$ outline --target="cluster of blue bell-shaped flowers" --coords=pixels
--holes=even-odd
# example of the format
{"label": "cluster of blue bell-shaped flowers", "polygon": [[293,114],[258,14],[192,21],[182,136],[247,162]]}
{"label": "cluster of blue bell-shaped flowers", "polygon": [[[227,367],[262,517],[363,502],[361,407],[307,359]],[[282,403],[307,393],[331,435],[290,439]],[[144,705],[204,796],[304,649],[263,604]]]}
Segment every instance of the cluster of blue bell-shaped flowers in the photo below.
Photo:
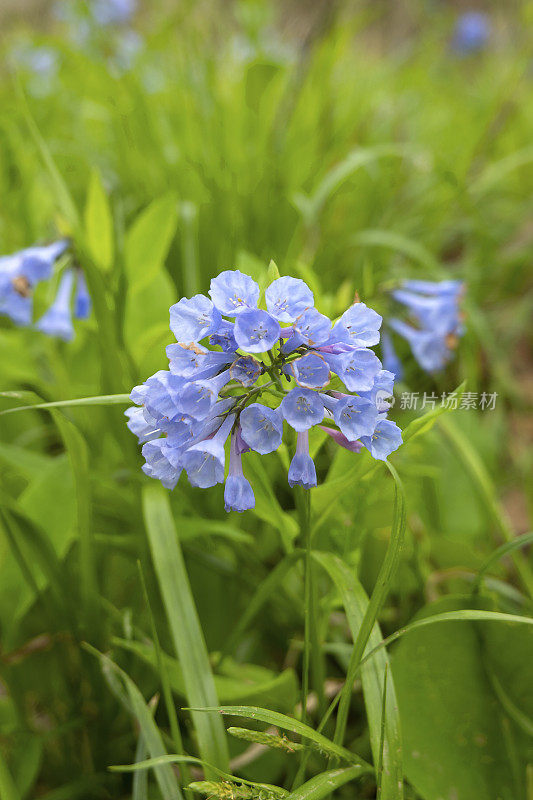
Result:
{"label": "cluster of blue bell-shaped flowers", "polygon": [[[405,280],[399,289],[391,292],[393,298],[407,310],[408,321],[394,317],[387,321],[388,326],[408,342],[415,359],[424,370],[431,373],[441,370],[450,359],[457,344],[458,338],[465,332],[461,317],[460,300],[463,290],[463,282],[456,280],[447,280],[436,282],[421,280]],[[390,336],[385,332],[382,341],[383,363],[395,376],[398,381],[402,375],[401,363],[396,353]]]}
{"label": "cluster of blue bell-shaped flowers", "polygon": [[16,325],[34,328],[50,336],[60,338],[66,341],[71,340],[74,335],[72,312],[77,319],[85,319],[90,315],[91,302],[83,272],[79,269],[67,268],[62,273],[54,301],[44,314],[34,323],[33,318],[33,296],[35,287],[41,282],[48,280],[52,277],[56,261],[69,249],[69,240],[61,240],[50,244],[33,246],[0,258],[0,314],[9,317]]}
{"label": "cluster of blue bell-shaped flowers", "polygon": [[132,390],[131,399],[138,406],[127,409],[128,427],[143,444],[144,472],[173,489],[184,469],[192,486],[206,488],[225,481],[225,443],[229,437],[229,472],[225,485],[225,508],[243,511],[254,507],[253,489],[243,473],[242,454],[249,450],[262,454],[272,453],[282,444],[284,421],[297,432],[296,451],[287,474],[290,486],[316,487],[316,468],[309,454],[309,429],[318,425],[340,445],[356,452],[365,446],[376,459],[384,460],[402,443],[401,430],[386,417],[395,376],[385,370],[370,347],[378,343],[382,318],[363,303],[355,303],[334,324],[314,307],[314,295],[305,282],[288,276],[276,279],[265,289],[265,309],[259,308],[260,288],[253,279],[237,270],[222,272],[211,281],[209,297],[202,295],[182,299],[170,308],[170,327],[178,342],[167,347],[169,369],[160,371]]}

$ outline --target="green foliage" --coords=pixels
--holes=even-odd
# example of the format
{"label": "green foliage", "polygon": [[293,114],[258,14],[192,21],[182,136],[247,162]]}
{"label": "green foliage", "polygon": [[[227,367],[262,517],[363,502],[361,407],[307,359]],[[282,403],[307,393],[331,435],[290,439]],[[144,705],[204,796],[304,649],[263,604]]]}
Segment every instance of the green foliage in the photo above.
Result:
{"label": "green foliage", "polygon": [[[0,255],[37,242],[68,235],[92,296],[92,316],[76,323],[75,341],[64,344],[0,318],[0,792],[1,800],[143,800],[205,797],[311,800],[376,796],[387,800],[524,800],[532,796],[533,752],[531,500],[533,461],[527,448],[531,242],[530,203],[533,172],[529,4],[517,2],[493,13],[494,34],[485,51],[458,58],[449,44],[457,11],[450,5],[343,3],[293,4],[282,12],[269,0],[210,6],[152,2],[140,5],[132,27],[142,38],[137,55],[124,54],[131,32],[118,26],[93,31],[83,43],[51,18],[40,32],[0,8],[3,60],[18,70],[0,74]],[[446,372],[426,376],[398,341],[405,372],[391,415],[403,429],[404,444],[387,465],[337,447],[322,430],[309,437],[320,485],[312,493],[307,555],[302,512],[285,480],[293,441],[271,456],[245,455],[244,469],[254,488],[257,508],[243,516],[224,514],[221,487],[199,491],[182,479],[170,494],[142,474],[139,449],[122,416],[132,387],[165,365],[169,306],[181,296],[207,291],[211,276],[232,266],[254,276],[262,290],[279,275],[301,276],[314,290],[317,308],[335,319],[357,294],[386,318],[397,313],[387,291],[404,278],[464,279],[465,334]],[[456,388],[458,404],[466,392],[498,392],[495,411],[420,408],[424,393],[439,396]],[[40,47],[53,51],[58,67],[49,76],[35,73],[22,54]],[[34,301],[39,312],[52,300],[51,287],[38,286]],[[419,392],[418,409],[403,409],[401,394]]]}

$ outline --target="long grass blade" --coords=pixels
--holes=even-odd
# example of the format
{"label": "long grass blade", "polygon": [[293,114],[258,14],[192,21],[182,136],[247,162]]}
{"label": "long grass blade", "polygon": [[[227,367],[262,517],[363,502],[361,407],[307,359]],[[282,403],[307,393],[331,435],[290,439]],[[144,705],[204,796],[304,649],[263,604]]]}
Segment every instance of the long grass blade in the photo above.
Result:
{"label": "long grass blade", "polygon": [[286,800],[320,800],[329,795],[337,789],[345,784],[358,778],[366,772],[359,765],[346,768],[326,771],[315,776],[287,795]]}
{"label": "long grass blade", "polygon": [[[160,732],[146,703],[141,693],[136,685],[126,673],[108,657],[89,645],[85,645],[85,649],[99,659],[104,673],[113,673],[121,682],[124,686],[132,713],[135,715],[146,744],[147,750],[153,758],[166,755],[166,752]],[[155,775],[163,800],[182,800],[182,795],[175,776],[169,764],[161,764],[155,770]]]}
{"label": "long grass blade", "polygon": [[[176,653],[182,669],[189,703],[201,706],[212,706],[218,703],[217,695],[205,642],[195,606],[177,534],[172,517],[167,493],[159,485],[151,484],[143,490],[143,511],[153,560]],[[205,714],[192,713],[202,759],[227,772],[229,760],[226,736],[221,718],[215,714]]]}
{"label": "long grass blade", "polygon": [[[369,642],[375,648],[381,640],[381,633],[375,621],[380,602],[389,584],[388,578],[383,586],[379,577],[376,583],[376,588],[370,601],[351,570],[334,554],[314,552],[314,558],[326,569],[340,593],[354,641],[344,686],[337,698],[340,708],[344,708],[344,717],[339,721],[340,711],[335,732],[336,737],[344,734],[349,706],[342,704],[350,701],[354,680],[361,666],[363,654]],[[385,748],[383,756],[384,764],[382,783],[382,798],[389,800],[403,798],[402,785],[403,776],[401,734],[393,680],[389,670],[387,686],[389,700],[387,707]],[[381,718],[383,703],[383,682],[389,660],[385,653],[376,662],[364,668],[361,674],[371,742],[375,766],[379,764],[381,734]],[[389,558],[394,570],[394,558],[397,558],[398,545],[393,543],[388,547],[392,554]],[[340,744],[339,738],[334,738],[335,744]],[[403,534],[395,534],[400,541]],[[380,779],[376,768],[376,781]],[[382,573],[387,574],[382,566]]]}
{"label": "long grass blade", "polygon": [[[390,583],[398,565],[400,553],[404,538],[406,519],[404,491],[399,478],[394,468],[387,462],[387,466],[395,481],[395,503],[392,530],[388,548],[373,591],[359,626],[346,677],[346,682],[341,694],[334,740],[339,744],[343,741],[346,728],[351,693],[357,667],[363,655],[375,622],[389,590]],[[336,583],[340,578],[336,571]],[[345,596],[345,602],[349,602],[349,597]]]}
{"label": "long grass blade", "polygon": [[236,716],[255,720],[287,730],[291,731],[312,742],[326,755],[335,757],[354,765],[358,765],[371,772],[373,771],[371,765],[357,755],[331,741],[326,737],[300,721],[287,716],[278,712],[271,711],[267,709],[250,706],[220,706],[212,708],[200,708],[188,710],[207,712],[216,711],[223,715]]}

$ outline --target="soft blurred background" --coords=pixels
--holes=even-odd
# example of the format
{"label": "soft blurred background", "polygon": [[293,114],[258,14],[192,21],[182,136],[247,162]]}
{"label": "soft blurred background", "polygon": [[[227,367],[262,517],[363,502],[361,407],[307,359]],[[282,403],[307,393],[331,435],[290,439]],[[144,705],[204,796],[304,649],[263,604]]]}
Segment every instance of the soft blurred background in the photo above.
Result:
{"label": "soft blurred background", "polygon": [[[408,538],[392,594],[379,621],[389,634],[424,606],[470,591],[474,573],[497,544],[531,530],[533,459],[531,445],[533,192],[532,3],[364,0],[118,1],[2,0],[0,7],[0,255],[70,233],[65,186],[93,238],[93,255],[101,268],[104,307],[76,327],[75,341],[66,344],[0,319],[0,389],[50,400],[123,392],[165,365],[169,306],[181,296],[206,290],[213,274],[232,266],[259,277],[272,258],[282,273],[306,278],[324,311],[335,317],[358,295],[386,318],[397,312],[387,291],[404,278],[464,280],[465,330],[445,371],[429,376],[414,360],[405,341],[394,340],[404,368],[394,418],[402,427],[421,410],[399,408],[402,392],[450,393],[464,380],[479,407],[458,412],[393,457],[408,491]],[[130,798],[131,780],[107,771],[108,765],[135,761],[137,729],[80,643],[85,640],[112,653],[150,699],[160,690],[157,674],[134,645],[152,634],[135,561],[141,558],[162,646],[171,651],[140,512],[139,488],[143,480],[135,442],[124,427],[121,408],[71,409],[63,426],[43,410],[0,417],[0,488],[5,513],[0,530],[0,753],[18,794],[6,798]],[[532,640],[492,643],[493,657],[505,650],[514,689],[511,706],[531,716],[501,729],[482,732],[490,754],[484,759],[449,742],[470,697],[483,721],[495,714],[491,685],[480,680],[476,639],[458,636],[449,647],[439,640],[419,681],[405,681],[403,703],[429,708],[427,724],[407,730],[409,798],[526,798],[526,764],[531,762],[533,699],[522,671]],[[224,649],[255,588],[276,564],[294,528],[296,511],[275,455],[254,466],[267,488],[254,516],[224,517],[219,487],[202,493],[181,482],[171,497],[209,650]],[[226,687],[231,701],[244,679],[239,667],[248,662],[249,700],[291,713],[296,701],[294,672],[301,637],[301,581],[297,574],[231,648]],[[393,490],[367,483],[330,503],[317,489],[317,512],[329,508],[321,530],[322,545],[344,550],[370,592],[390,534]],[[515,562],[507,559],[494,568],[491,601],[509,611],[528,607]],[[93,584],[86,609],[77,595],[87,552],[79,549],[80,514],[91,513]],[[343,477],[356,455],[323,448],[317,462],[322,479]],[[248,767],[252,780],[284,781],[284,761],[274,752]],[[416,764],[417,730],[441,767],[428,779]],[[435,710],[414,692],[433,674],[446,703]],[[361,753],[369,746],[356,696],[350,735]],[[473,676],[466,696],[454,696],[454,663]],[[43,285],[34,297],[38,311],[50,302],[55,287]],[[482,393],[497,394],[494,410],[479,408]],[[446,746],[430,721],[440,713]],[[153,706],[160,727],[168,728],[164,709]],[[184,714],[185,745],[195,750]],[[185,705],[177,676],[177,705]],[[340,670],[332,655],[328,675]]]}

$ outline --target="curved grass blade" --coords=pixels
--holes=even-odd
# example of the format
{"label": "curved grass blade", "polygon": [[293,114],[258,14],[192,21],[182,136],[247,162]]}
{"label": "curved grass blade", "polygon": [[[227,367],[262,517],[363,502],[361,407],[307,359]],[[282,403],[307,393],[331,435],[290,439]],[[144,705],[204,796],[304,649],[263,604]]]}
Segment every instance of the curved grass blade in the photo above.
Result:
{"label": "curved grass blade", "polygon": [[[171,735],[174,745],[181,754],[184,749],[179,724],[173,699],[167,665],[164,660],[160,644],[155,621],[150,602],[141,562],[137,560],[137,564],[144,602],[147,609],[149,618],[156,659],[157,669],[161,683],[163,695],[169,721]],[[187,783],[190,779],[187,772],[184,775],[184,782]]]}
{"label": "curved grass blade", "polygon": [[[211,772],[214,776],[230,782],[236,783],[260,789],[265,788],[268,784],[257,783],[240,777],[236,777],[199,758],[185,755],[169,754],[153,758],[148,759],[144,761],[128,765],[114,765],[109,767],[109,770],[115,772],[136,772],[153,768],[161,765],[176,764],[192,764],[201,766],[206,774]],[[282,792],[285,796],[286,793],[278,787],[273,786],[269,788]]]}
{"label": "curved grass blade", "polygon": [[338,788],[349,782],[358,778],[366,772],[359,766],[352,766],[347,768],[326,771],[312,778],[286,796],[286,800],[320,800],[329,795]]}
{"label": "curved grass blade", "polygon": [[[104,405],[120,405],[124,404],[131,405],[129,394],[123,394],[103,395],[67,400],[37,403],[9,408],[0,411],[0,416],[26,410],[61,408],[81,406]],[[17,392],[0,392],[0,397],[16,399],[23,399],[27,393]]]}
{"label": "curved grass blade", "polygon": [[329,756],[338,758],[351,764],[361,766],[367,772],[373,772],[373,767],[357,755],[331,741],[326,737],[300,721],[280,713],[252,706],[221,706],[217,707],[188,709],[192,711],[203,712],[215,711],[223,715],[236,716],[252,719],[290,731],[312,741],[324,753]]}
{"label": "curved grass blade", "polygon": [[[85,649],[100,660],[104,674],[111,672],[121,681],[125,688],[131,712],[135,715],[147,748],[152,757],[167,755],[160,732],[146,703],[139,689],[129,676],[108,657],[86,643]],[[176,778],[169,764],[161,763],[155,770],[155,775],[163,800],[182,800],[183,797]]]}
{"label": "curved grass blade", "polygon": [[416,240],[396,232],[380,229],[369,229],[363,230],[349,238],[349,245],[359,245],[385,248],[398,252],[407,257],[411,260],[418,263],[434,275],[439,272],[439,268],[438,263],[429,250],[428,250]]}
{"label": "curved grass blade", "polygon": [[128,765],[117,765],[109,767],[110,771],[117,772],[135,772],[148,769],[167,764],[187,763],[201,765],[204,769],[213,771],[222,779],[261,790],[269,789],[287,800],[319,800],[346,783],[359,777],[367,772],[364,766],[356,765],[346,768],[328,771],[316,776],[291,793],[286,793],[279,787],[250,781],[240,777],[234,777],[195,757],[172,755],[167,755]]}
{"label": "curved grass blade", "polygon": [[23,800],[17,788],[6,763],[0,750],[0,797],[4,800]]}
{"label": "curved grass blade", "polygon": [[[177,534],[171,512],[167,492],[159,485],[154,483],[145,487],[143,491],[143,512],[153,561],[176,653],[182,669],[188,701],[193,705],[209,706],[216,705],[218,700],[206,646],[191,590]],[[200,714],[193,712],[192,716],[197,735],[200,752],[205,761],[228,772],[229,758],[226,736],[222,720],[215,714]]]}
{"label": "curved grass blade", "polygon": [[418,154],[404,145],[394,144],[383,144],[367,148],[358,148],[349,153],[345,159],[330,169],[310,196],[299,194],[294,199],[295,204],[302,214],[307,225],[313,224],[328,200],[342,185],[349,178],[360,169],[386,157],[400,158],[411,157],[414,162]]}
{"label": "curved grass blade", "polygon": [[[502,537],[506,542],[513,542],[515,538],[514,534],[504,515],[501,507],[497,499],[497,492],[488,472],[476,451],[458,431],[449,418],[443,419],[441,421],[440,429],[470,476],[480,495],[494,523],[499,530]],[[518,573],[530,597],[533,598],[533,571],[521,552],[514,550],[512,556]]]}
{"label": "curved grass blade", "polygon": [[505,622],[509,624],[524,624],[533,625],[533,618],[499,612],[486,611],[475,609],[464,609],[464,610],[445,612],[429,617],[417,620],[398,630],[386,638],[378,645],[371,650],[360,662],[357,672],[361,669],[362,666],[375,656],[378,651],[412,631],[416,629],[424,626],[441,622],[449,622],[470,621],[481,622],[485,621],[498,622]]}
{"label": "curved grass blade", "polygon": [[[392,578],[396,570],[404,537],[406,520],[405,499],[403,488],[395,469],[387,462],[385,462],[395,482],[395,500],[392,529],[388,548],[379,572],[373,592],[364,612],[364,616],[360,620],[354,613],[353,622],[358,628],[344,686],[341,695],[334,740],[339,745],[344,739],[353,684],[357,667],[364,653],[377,617],[387,595]],[[351,603],[350,596],[354,591],[360,595],[359,588],[354,581],[350,581],[351,573],[340,560],[335,570],[330,559],[330,574],[340,590],[345,606]],[[346,586],[348,582],[353,584],[351,591],[347,593]],[[374,736],[374,750],[377,744]]]}
{"label": "curved grass blade", "polygon": [[[57,427],[68,456],[73,475],[76,493],[77,522],[79,541],[79,555],[80,585],[83,611],[87,622],[89,614],[96,612],[97,602],[97,583],[94,556],[94,545],[91,522],[91,504],[87,446],[84,438],[76,426],[65,416],[60,411],[56,411],[56,404],[40,403],[41,398],[34,392],[26,391],[17,393],[18,398],[32,401],[29,405],[1,412],[5,414],[15,410],[42,408],[48,409]],[[2,396],[13,396],[13,393],[2,393]],[[98,621],[98,617],[95,613],[93,621]]]}
{"label": "curved grass blade", "polygon": [[498,561],[506,555],[516,550],[529,544],[533,543],[533,532],[530,532],[517,536],[513,541],[505,543],[493,551],[493,552],[480,568],[477,575],[472,588],[472,594],[479,592],[483,578],[487,571]]}

